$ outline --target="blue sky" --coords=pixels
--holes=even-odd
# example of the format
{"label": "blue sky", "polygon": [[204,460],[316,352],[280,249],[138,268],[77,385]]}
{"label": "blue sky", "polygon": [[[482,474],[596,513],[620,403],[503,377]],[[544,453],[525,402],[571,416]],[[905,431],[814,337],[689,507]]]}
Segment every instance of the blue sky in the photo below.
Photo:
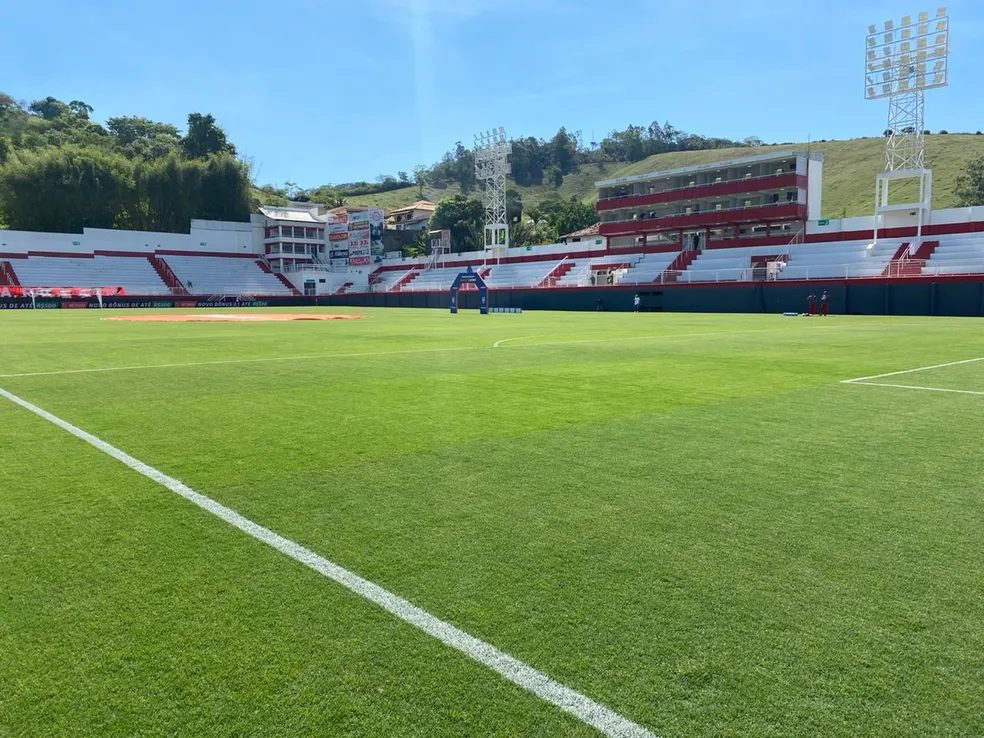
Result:
{"label": "blue sky", "polygon": [[[292,181],[302,186],[366,179],[435,161],[459,139],[469,146],[475,131],[502,124],[510,135],[551,136],[561,124],[597,140],[613,128],[666,120],[689,132],[742,138],[751,135],[779,142],[878,134],[884,127],[888,104],[862,99],[863,43],[868,23],[936,7],[903,0],[781,2],[697,0],[395,0],[260,2],[175,1],[164,5],[120,0],[50,0],[42,4],[10,3],[3,11],[3,39],[0,45],[0,90],[26,101],[47,95],[88,101],[100,121],[115,115],[137,114],[183,126],[188,112],[212,112],[253,167],[258,183]],[[951,88],[927,94],[927,127],[955,131],[984,130],[984,4],[978,0],[948,2],[952,26]]]}

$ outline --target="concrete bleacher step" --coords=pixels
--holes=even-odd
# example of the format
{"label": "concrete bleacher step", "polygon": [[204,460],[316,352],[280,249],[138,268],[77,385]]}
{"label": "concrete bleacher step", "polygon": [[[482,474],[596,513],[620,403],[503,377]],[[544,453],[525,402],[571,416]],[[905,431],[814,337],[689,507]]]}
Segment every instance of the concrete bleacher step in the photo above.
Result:
{"label": "concrete bleacher step", "polygon": [[673,283],[679,281],[680,274],[686,271],[691,264],[698,258],[700,252],[694,251],[681,251],[660,275],[664,283]]}

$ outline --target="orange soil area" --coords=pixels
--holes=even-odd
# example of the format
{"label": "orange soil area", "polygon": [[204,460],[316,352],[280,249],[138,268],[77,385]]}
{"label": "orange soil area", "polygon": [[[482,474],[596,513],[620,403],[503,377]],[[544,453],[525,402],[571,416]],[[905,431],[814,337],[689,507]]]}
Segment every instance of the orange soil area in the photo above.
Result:
{"label": "orange soil area", "polygon": [[347,320],[360,319],[364,316],[358,314],[278,313],[264,314],[230,313],[228,314],[168,314],[146,315],[127,315],[102,318],[104,320],[132,322],[269,322],[302,321]]}

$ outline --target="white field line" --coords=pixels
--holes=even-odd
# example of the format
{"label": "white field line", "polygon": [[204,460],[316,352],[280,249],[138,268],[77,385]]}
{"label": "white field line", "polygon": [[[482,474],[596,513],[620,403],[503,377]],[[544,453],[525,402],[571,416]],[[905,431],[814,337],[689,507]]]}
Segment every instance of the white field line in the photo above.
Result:
{"label": "white field line", "polygon": [[1,396],[62,429],[252,537],[330,579],[380,607],[398,618],[464,654],[545,701],[550,703],[611,738],[656,738],[655,734],[588,697],[554,680],[547,675],[403,599],[399,596],[253,521],[102,440],[0,387]]}
{"label": "white field line", "polygon": [[[384,351],[335,354],[319,354],[215,360],[210,361],[119,366],[0,374],[0,379],[80,374],[157,369],[184,368],[238,364],[371,357],[426,353],[473,351],[484,350],[488,346],[456,346]],[[728,335],[771,332],[777,329],[758,329],[742,331],[721,331],[697,333],[637,336],[545,342],[520,345],[525,348],[619,341],[676,339],[718,335]]]}
{"label": "white field line", "polygon": [[984,357],[978,357],[969,359],[910,369],[891,372],[863,377],[841,380],[841,383],[861,383],[869,380],[902,375],[918,372],[966,364],[984,361]]}
{"label": "white field line", "polygon": [[931,387],[912,385],[895,384],[875,382],[863,382],[855,381],[850,383],[859,386],[866,386],[885,387],[927,391],[966,394],[984,396],[984,391],[976,391],[955,389]]}
{"label": "white field line", "polygon": [[534,338],[538,336],[517,336],[515,337],[507,338],[499,340],[492,344],[492,348],[498,348],[505,343],[518,340],[525,338]]}

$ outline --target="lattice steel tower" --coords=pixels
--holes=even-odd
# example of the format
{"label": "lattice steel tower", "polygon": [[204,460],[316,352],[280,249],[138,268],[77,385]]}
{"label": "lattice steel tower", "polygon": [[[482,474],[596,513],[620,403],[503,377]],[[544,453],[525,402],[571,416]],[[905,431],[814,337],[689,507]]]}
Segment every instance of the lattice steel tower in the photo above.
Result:
{"label": "lattice steel tower", "polygon": [[475,135],[475,166],[476,178],[485,182],[486,202],[485,248],[501,247],[509,248],[509,231],[506,213],[506,177],[509,172],[508,157],[512,148],[506,139],[504,128],[500,127]]}
{"label": "lattice steel tower", "polygon": [[[949,37],[949,19],[946,8],[940,7],[932,19],[928,12],[920,12],[915,21],[909,16],[903,16],[900,23],[888,19],[880,32],[874,24],[869,26],[866,41],[865,78],[865,97],[870,100],[889,98],[889,111],[886,138],[885,170],[876,176],[875,239],[881,225],[889,218],[899,219],[903,213],[917,212],[917,236],[921,236],[923,225],[930,211],[932,192],[932,173],[925,165],[925,91],[946,86],[948,81]],[[916,202],[892,203],[889,194],[890,183],[917,180],[918,193]],[[919,243],[913,242],[909,248],[915,249]]]}

